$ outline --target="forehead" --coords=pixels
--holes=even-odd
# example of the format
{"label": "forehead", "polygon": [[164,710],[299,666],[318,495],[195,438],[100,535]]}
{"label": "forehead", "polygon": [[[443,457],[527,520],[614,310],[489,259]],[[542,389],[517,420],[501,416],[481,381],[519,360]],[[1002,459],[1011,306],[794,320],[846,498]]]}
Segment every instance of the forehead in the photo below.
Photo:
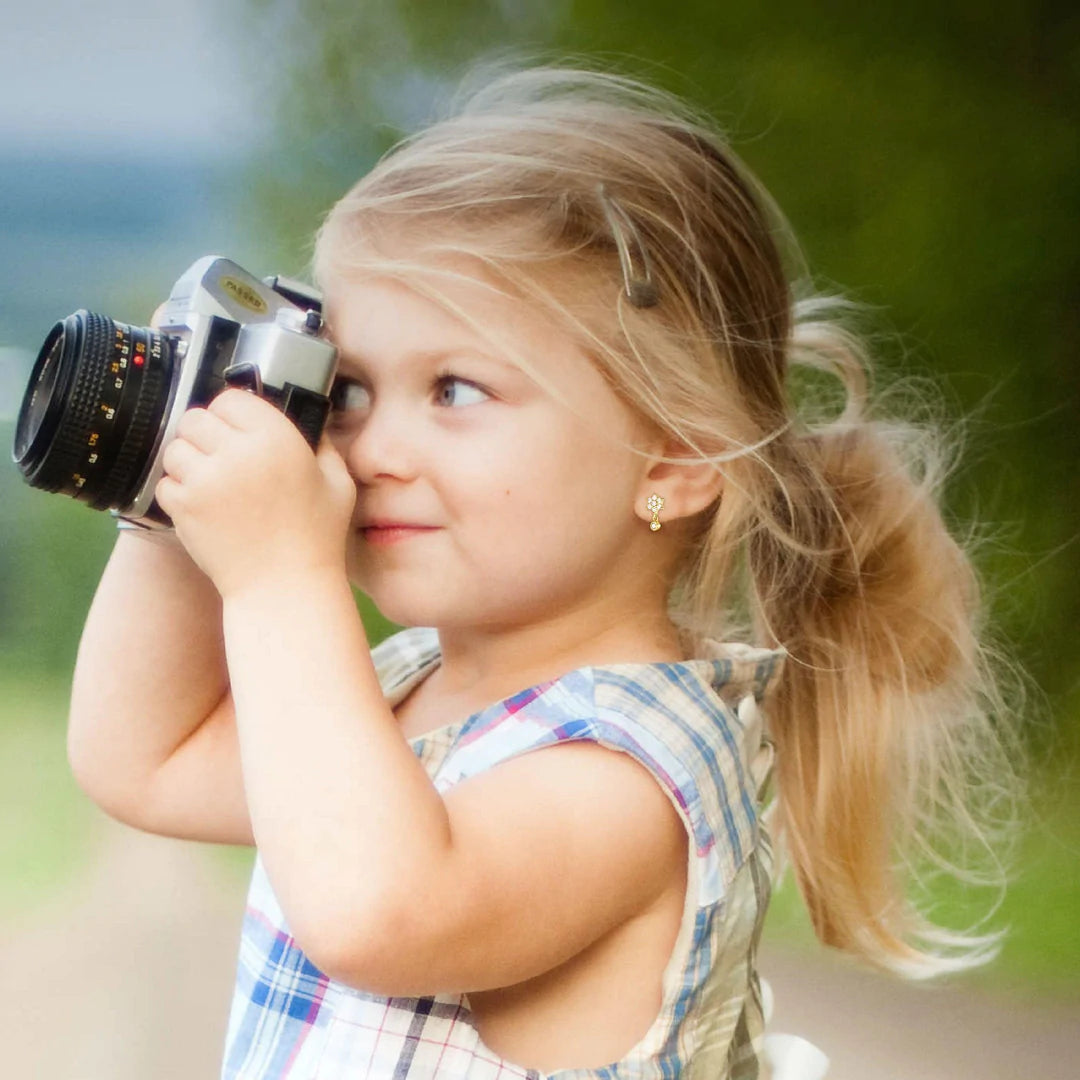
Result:
{"label": "forehead", "polygon": [[592,398],[596,407],[604,396],[615,397],[605,380],[571,332],[534,299],[520,295],[470,261],[456,256],[420,262],[383,264],[339,274],[323,284],[328,331],[342,352],[342,363],[379,369],[416,353],[478,352],[518,377],[526,377],[555,396],[581,400]]}
{"label": "forehead", "polygon": [[546,329],[540,321],[532,319],[528,312],[515,309],[509,298],[483,280],[456,274],[434,273],[419,268],[394,272],[358,272],[337,277],[324,288],[327,325],[344,349],[355,343],[358,353],[395,350],[395,344],[436,337],[443,340],[478,345],[485,342],[527,344],[532,337]]}

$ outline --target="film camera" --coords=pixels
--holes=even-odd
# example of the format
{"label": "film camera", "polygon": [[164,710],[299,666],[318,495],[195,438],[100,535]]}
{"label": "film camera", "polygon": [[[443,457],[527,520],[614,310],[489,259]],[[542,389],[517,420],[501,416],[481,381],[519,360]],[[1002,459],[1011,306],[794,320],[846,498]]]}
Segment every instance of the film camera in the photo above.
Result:
{"label": "film camera", "polygon": [[261,282],[226,258],[210,256],[198,260],[176,281],[155,328],[130,326],[82,309],[54,325],[37,355],[17,420],[13,457],[28,484],[43,490],[67,494],[93,507],[149,527],[170,527],[172,523],[153,498],[162,471],[162,454],[185,410],[207,404],[226,386],[246,387],[273,403],[294,423],[314,449],[328,416],[337,360],[335,347],[319,337],[322,323],[319,294],[299,283],[278,276]]}

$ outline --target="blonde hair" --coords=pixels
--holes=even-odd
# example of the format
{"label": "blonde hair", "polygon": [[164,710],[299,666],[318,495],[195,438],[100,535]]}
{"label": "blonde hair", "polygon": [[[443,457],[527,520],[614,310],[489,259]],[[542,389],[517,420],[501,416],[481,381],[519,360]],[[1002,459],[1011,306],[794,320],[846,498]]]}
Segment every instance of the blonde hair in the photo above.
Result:
{"label": "blonde hair", "polygon": [[[724,474],[723,496],[698,518],[671,594],[670,614],[692,644],[706,637],[743,636],[786,649],[789,659],[765,706],[777,753],[775,823],[820,940],[912,977],[981,963],[994,954],[997,935],[943,930],[923,917],[904,889],[916,862],[956,867],[974,847],[990,855],[992,880],[1003,878],[996,827],[1007,827],[1017,783],[1017,741],[1009,735],[1008,667],[988,644],[984,602],[970,556],[947,527],[938,502],[950,460],[941,423],[887,418],[871,390],[868,351],[844,319],[855,307],[834,296],[815,296],[790,229],[772,200],[710,123],[667,94],[623,75],[551,66],[488,73],[439,122],[402,141],[331,210],[317,240],[314,272],[320,281],[361,268],[409,276],[446,254],[474,259],[509,289],[548,310],[578,339],[615,390],[649,421]],[[628,295],[611,222],[613,204],[647,257],[659,303],[636,307]],[[834,375],[845,402],[834,417],[794,409],[791,373],[796,366]],[[949,836],[947,856],[933,839]]]}

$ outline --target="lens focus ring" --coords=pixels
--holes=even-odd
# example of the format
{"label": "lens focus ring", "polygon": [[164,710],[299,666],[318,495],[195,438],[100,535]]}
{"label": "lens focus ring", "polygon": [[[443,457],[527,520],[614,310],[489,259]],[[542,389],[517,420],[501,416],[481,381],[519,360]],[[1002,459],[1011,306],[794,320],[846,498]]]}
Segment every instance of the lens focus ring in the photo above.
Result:
{"label": "lens focus ring", "polygon": [[[74,485],[76,489],[82,486],[75,478],[79,475],[76,467],[86,445],[87,433],[94,422],[106,376],[105,366],[78,364],[76,377],[71,380],[69,393],[62,417],[48,448],[47,454],[39,463],[42,482],[34,485],[56,492]],[[64,320],[62,362],[69,365],[84,356],[102,356],[106,350],[112,331],[111,319],[91,312],[78,312]]]}
{"label": "lens focus ring", "polygon": [[64,492],[99,509],[123,509],[132,502],[158,442],[172,387],[173,340],[148,328],[131,327],[83,309],[55,326],[40,351],[21,410],[16,433],[15,460],[28,482],[37,488]]}
{"label": "lens focus ring", "polygon": [[123,440],[107,481],[90,504],[96,509],[105,509],[130,502],[159,435],[161,409],[154,407],[158,404],[164,406],[170,393],[163,364],[150,362],[146,368]]}

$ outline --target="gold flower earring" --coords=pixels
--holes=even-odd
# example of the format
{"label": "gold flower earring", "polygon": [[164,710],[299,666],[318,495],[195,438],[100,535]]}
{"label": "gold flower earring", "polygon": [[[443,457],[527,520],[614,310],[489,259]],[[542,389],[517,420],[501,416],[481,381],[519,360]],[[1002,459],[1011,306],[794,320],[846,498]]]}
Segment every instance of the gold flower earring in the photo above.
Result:
{"label": "gold flower earring", "polygon": [[647,500],[647,509],[651,512],[653,516],[649,526],[652,531],[659,531],[662,526],[659,520],[659,512],[663,509],[665,500],[660,495],[653,493]]}

